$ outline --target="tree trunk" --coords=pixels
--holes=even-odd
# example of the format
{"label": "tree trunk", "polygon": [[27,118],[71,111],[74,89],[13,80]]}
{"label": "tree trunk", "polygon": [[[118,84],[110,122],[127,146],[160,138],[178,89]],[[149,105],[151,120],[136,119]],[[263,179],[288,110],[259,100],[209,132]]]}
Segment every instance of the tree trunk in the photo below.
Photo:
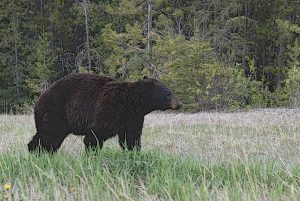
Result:
{"label": "tree trunk", "polygon": [[147,24],[147,65],[149,68],[152,75],[154,74],[154,72],[152,66],[152,44],[151,39],[152,23],[152,1],[150,0],[148,0],[148,7]]}
{"label": "tree trunk", "polygon": [[18,31],[17,29],[18,25],[18,18],[17,20],[16,18],[15,23],[13,26],[14,43],[14,53],[15,61],[15,65],[13,65],[13,73],[14,81],[16,85],[16,91],[17,99],[19,99],[19,76],[18,69],[19,61],[18,50],[17,39],[18,35],[17,37]]}
{"label": "tree trunk", "polygon": [[244,39],[243,46],[242,63],[242,67],[245,69],[247,69],[248,63],[246,56],[247,56],[247,47],[245,43],[245,40],[247,40],[247,32],[248,30],[247,21],[248,16],[249,18],[248,13],[248,5],[246,1],[244,9],[244,17],[245,15],[244,22],[244,28],[243,33],[244,31],[243,35]]}
{"label": "tree trunk", "polygon": [[84,0],[83,4],[85,19],[85,24],[86,40],[86,47],[88,63],[88,71],[91,72],[91,64],[90,47],[89,33],[88,16],[88,10],[89,4],[88,0]]}

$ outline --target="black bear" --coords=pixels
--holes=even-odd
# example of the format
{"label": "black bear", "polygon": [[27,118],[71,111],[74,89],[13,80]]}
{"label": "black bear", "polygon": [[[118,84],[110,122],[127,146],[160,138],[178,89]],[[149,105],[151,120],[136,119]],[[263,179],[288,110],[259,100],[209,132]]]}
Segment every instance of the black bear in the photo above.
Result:
{"label": "black bear", "polygon": [[87,149],[94,149],[102,147],[104,141],[118,134],[120,146],[124,149],[126,148],[130,150],[135,149],[140,150],[141,146],[141,137],[144,119],[145,115],[155,110],[179,109],[182,104],[172,93],[169,89],[156,79],[152,79],[145,76],[143,79],[133,82],[121,82],[112,78],[89,74],[70,74],[55,82],[40,96],[35,105],[34,110],[35,121],[37,132],[28,144],[29,151],[33,151],[43,149],[49,152],[53,152],[58,149],[68,134],[72,133],[75,135],[84,135],[84,143]]}

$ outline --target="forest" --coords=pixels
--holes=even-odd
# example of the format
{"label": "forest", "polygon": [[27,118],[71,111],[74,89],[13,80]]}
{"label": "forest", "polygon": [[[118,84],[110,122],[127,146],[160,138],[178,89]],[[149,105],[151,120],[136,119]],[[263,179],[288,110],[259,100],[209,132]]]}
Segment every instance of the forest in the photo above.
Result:
{"label": "forest", "polygon": [[166,83],[183,102],[185,111],[216,110],[234,110],[243,108],[266,107],[299,107],[300,103],[300,0],[294,0],[99,0],[83,0],[79,1],[67,0],[0,0],[0,113],[13,113],[27,111],[34,103],[37,97],[54,81],[72,72],[84,72],[115,77],[120,80],[136,80],[147,74]]}

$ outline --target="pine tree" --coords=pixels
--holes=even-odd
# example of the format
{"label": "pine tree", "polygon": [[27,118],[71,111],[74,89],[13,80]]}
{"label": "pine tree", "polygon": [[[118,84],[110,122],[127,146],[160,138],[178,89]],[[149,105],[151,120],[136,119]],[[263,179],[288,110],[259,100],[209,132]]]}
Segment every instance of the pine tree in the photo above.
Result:
{"label": "pine tree", "polygon": [[24,87],[24,80],[23,71],[26,67],[26,56],[27,50],[26,48],[25,35],[28,30],[27,29],[26,23],[28,19],[28,13],[24,12],[24,8],[28,5],[28,1],[24,0],[20,1],[7,1],[5,0],[0,2],[0,47],[0,55],[1,59],[0,66],[0,75],[1,79],[0,94],[0,106],[2,111],[5,108],[6,111],[14,110],[19,107],[21,107],[25,100],[28,99],[26,87]]}
{"label": "pine tree", "polygon": [[32,93],[33,94],[39,94],[43,92],[43,91],[47,89],[50,83],[49,81],[54,77],[53,70],[53,66],[57,58],[57,55],[54,49],[52,49],[50,44],[51,42],[51,35],[48,33],[45,33],[41,34],[38,41],[36,41],[35,45],[32,47],[34,50],[31,55],[29,60],[30,64],[30,72],[27,73],[30,75],[26,81],[27,85]]}

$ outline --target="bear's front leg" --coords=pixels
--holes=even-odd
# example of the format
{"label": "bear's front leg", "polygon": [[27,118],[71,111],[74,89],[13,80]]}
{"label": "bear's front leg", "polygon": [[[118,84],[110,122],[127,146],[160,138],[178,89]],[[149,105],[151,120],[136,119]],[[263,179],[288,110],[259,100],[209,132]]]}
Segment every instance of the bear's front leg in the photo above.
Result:
{"label": "bear's front leg", "polygon": [[131,150],[136,149],[138,152],[141,148],[141,138],[144,120],[144,117],[143,117],[136,120],[130,122],[121,129],[118,133],[119,139],[119,143],[122,149],[126,149]]}
{"label": "bear's front leg", "polygon": [[112,128],[108,126],[111,124],[107,123],[102,123],[100,120],[99,122],[95,122],[89,126],[85,135],[86,135],[84,139],[84,143],[87,151],[91,150],[95,151],[97,150],[101,150],[103,146],[104,141],[105,141],[116,134],[116,130],[110,129]]}
{"label": "bear's front leg", "polygon": [[95,151],[100,150],[102,149],[104,140],[103,139],[99,139],[92,131],[91,133],[85,136],[84,141],[85,146],[86,150],[87,151],[91,151],[89,150]]}

